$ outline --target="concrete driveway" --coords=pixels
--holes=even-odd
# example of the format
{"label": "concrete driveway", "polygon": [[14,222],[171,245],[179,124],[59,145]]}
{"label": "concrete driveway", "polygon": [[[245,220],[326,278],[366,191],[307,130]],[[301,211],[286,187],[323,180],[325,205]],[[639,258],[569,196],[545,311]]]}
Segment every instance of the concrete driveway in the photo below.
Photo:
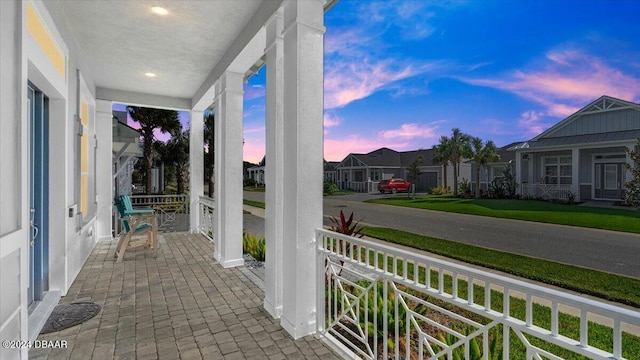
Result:
{"label": "concrete driveway", "polygon": [[[640,278],[640,235],[603,230],[531,222],[443,212],[366,203],[361,201],[381,195],[354,194],[354,195],[324,197],[325,224],[329,224],[328,215],[337,216],[342,209],[348,216],[353,210],[356,219],[362,219],[362,224],[383,226],[508,252]],[[245,192],[245,198],[264,202],[264,193]]]}

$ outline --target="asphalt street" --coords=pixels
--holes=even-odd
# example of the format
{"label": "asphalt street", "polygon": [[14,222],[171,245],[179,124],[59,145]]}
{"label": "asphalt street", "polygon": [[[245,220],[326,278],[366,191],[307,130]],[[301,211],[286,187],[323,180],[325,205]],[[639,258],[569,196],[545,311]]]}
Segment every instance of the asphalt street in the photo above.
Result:
{"label": "asphalt street", "polygon": [[[361,200],[380,195],[358,195],[354,196],[337,196],[324,198],[325,224],[330,224],[328,216],[337,216],[342,209],[347,216],[353,211],[354,217],[366,225],[383,226],[508,252],[640,278],[640,235],[611,231],[541,223],[451,213],[366,203]],[[264,193],[245,192],[245,198],[264,202]]]}

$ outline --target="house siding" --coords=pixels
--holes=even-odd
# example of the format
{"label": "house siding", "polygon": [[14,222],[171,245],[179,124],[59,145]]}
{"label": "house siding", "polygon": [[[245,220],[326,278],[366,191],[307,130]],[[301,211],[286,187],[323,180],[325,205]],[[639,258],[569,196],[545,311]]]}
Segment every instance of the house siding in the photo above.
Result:
{"label": "house siding", "polygon": [[551,134],[549,137],[569,136],[600,133],[633,130],[638,129],[638,120],[639,114],[638,110],[630,109],[611,111],[600,113],[582,115],[577,119]]}

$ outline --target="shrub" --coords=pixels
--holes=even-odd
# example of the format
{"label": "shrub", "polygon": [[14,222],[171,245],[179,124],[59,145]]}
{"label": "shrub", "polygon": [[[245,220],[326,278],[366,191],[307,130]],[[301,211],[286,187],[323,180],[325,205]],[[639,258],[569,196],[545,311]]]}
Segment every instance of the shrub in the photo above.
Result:
{"label": "shrub", "polygon": [[511,164],[504,168],[503,172],[504,182],[504,186],[506,191],[509,198],[517,198],[516,190],[519,185],[515,180],[515,175],[512,168]]}
{"label": "shrub", "polygon": [[248,233],[244,230],[242,243],[243,245],[243,252],[251,255],[255,260],[260,261],[265,261],[266,247],[265,240],[262,236],[260,239],[257,235]]}
{"label": "shrub", "polygon": [[340,191],[339,190],[338,185],[333,182],[329,181],[325,181],[323,185],[323,191],[324,195],[331,195],[335,194]]}
{"label": "shrub", "polygon": [[439,186],[430,189],[430,194],[435,195],[445,195],[450,193],[450,190],[447,188],[443,186]]}
{"label": "shrub", "polygon": [[333,216],[330,217],[331,222],[334,224],[329,230],[342,234],[350,236],[362,238],[365,235],[361,233],[364,229],[364,227],[357,228],[360,221],[353,223],[353,219],[354,213],[352,212],[348,220],[346,220],[343,212],[341,209],[338,219]]}
{"label": "shrub", "polygon": [[471,198],[471,184],[467,179],[463,178],[462,177],[462,181],[459,183],[458,190],[458,197],[469,198]]}
{"label": "shrub", "polygon": [[570,191],[570,192],[567,193],[566,200],[567,204],[572,205],[575,203],[576,194],[575,193]]}
{"label": "shrub", "polygon": [[500,199],[505,197],[506,188],[505,187],[504,179],[500,178],[494,178],[490,184],[489,183],[488,189],[489,197],[494,198]]}
{"label": "shrub", "polygon": [[626,148],[625,150],[629,157],[632,161],[633,165],[626,163],[625,164],[626,169],[631,173],[631,180],[625,183],[625,201],[630,205],[636,207],[640,209],[640,151],[637,150],[640,145],[640,137],[638,140],[638,146],[634,149]]}
{"label": "shrub", "polygon": [[244,180],[244,182],[243,186],[255,186],[257,183],[254,179],[250,178],[248,178]]}

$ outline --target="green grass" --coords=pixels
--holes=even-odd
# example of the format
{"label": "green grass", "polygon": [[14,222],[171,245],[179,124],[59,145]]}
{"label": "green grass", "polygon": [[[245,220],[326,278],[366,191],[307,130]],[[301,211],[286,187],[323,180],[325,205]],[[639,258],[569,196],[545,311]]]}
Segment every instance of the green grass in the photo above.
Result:
{"label": "green grass", "polygon": [[541,201],[531,200],[481,199],[463,199],[445,196],[422,196],[415,199],[403,198],[389,198],[368,200],[367,202],[415,208],[466,214],[558,224],[626,232],[635,233],[640,233],[640,212],[635,211],[556,204]]}
{"label": "green grass", "polygon": [[367,227],[363,232],[368,236],[430,252],[477,265],[506,272],[515,275],[610,300],[640,308],[640,279],[632,278],[579,267],[484,248],[393,229],[378,227]]}
{"label": "green grass", "polygon": [[264,202],[256,201],[245,199],[243,199],[243,204],[251,206],[260,208],[265,209],[265,204]]}
{"label": "green grass", "polygon": [[265,192],[265,186],[244,186],[243,189],[245,191],[261,192]]}

